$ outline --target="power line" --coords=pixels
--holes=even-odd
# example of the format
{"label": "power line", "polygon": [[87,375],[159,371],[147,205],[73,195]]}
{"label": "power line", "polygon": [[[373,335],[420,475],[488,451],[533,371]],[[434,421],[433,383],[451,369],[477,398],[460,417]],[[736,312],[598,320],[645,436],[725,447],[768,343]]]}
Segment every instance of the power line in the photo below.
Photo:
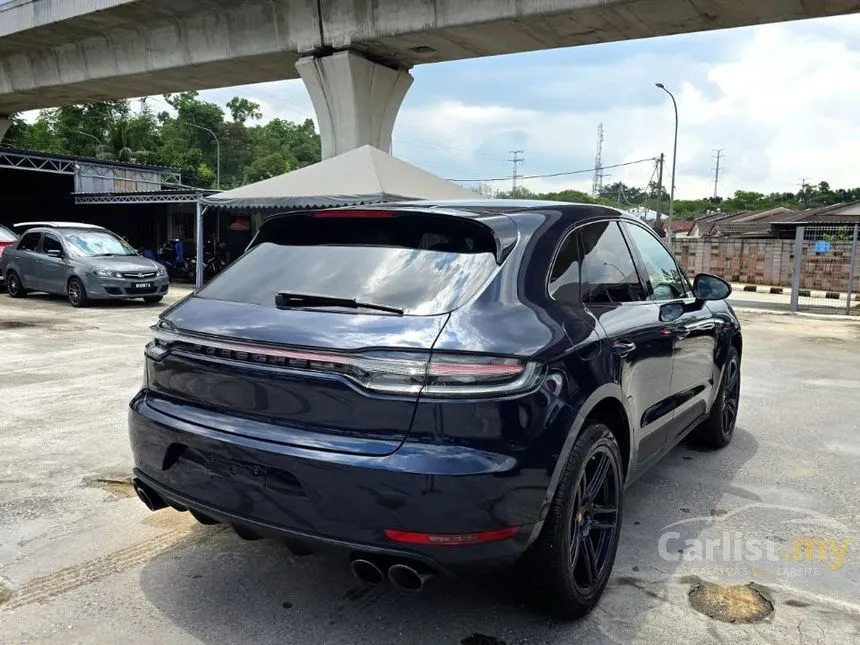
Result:
{"label": "power line", "polygon": [[[587,169],[525,176],[521,175],[517,177],[522,180],[557,177],[591,173],[596,169],[594,168]],[[604,166],[603,165],[602,170],[624,167],[647,162],[655,162],[656,158],[650,157],[645,159]],[[457,182],[480,182],[503,181],[511,179],[511,176],[505,177],[480,178],[476,179],[457,179],[449,178],[448,181]]]}

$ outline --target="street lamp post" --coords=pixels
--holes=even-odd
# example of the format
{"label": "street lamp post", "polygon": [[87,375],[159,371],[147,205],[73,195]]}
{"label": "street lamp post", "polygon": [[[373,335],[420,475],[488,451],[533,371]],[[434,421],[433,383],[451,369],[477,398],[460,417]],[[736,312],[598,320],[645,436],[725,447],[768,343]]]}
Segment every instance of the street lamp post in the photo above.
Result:
{"label": "street lamp post", "polygon": [[218,137],[211,129],[193,123],[187,122],[191,126],[207,132],[213,137],[216,143],[216,156],[217,158],[216,163],[217,167],[216,170],[216,189],[220,190],[220,171],[221,163],[220,159],[221,155],[220,150],[220,143]]}
{"label": "street lamp post", "polygon": [[672,101],[674,109],[675,121],[673,159],[669,207],[669,212],[667,220],[667,241],[671,241],[671,222],[673,221],[674,209],[674,203],[675,181],[677,154],[678,135],[679,121],[677,103],[673,94],[661,83],[657,83],[656,87],[662,90],[668,94]]}
{"label": "street lamp post", "polygon": [[102,141],[96,136],[89,133],[77,130],[70,130],[70,132],[74,133],[91,138],[98,144],[97,153],[102,151],[101,150],[105,147]]}

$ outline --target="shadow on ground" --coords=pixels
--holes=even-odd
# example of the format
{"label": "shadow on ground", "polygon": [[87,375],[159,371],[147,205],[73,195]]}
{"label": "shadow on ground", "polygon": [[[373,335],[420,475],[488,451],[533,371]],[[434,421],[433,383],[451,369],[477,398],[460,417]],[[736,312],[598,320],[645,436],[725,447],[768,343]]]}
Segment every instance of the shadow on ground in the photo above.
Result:
{"label": "shadow on ground", "polygon": [[[755,496],[733,486],[735,475],[759,448],[751,433],[738,428],[733,444],[719,452],[699,452],[681,444],[627,491],[622,539],[610,586],[597,609],[579,623],[559,623],[526,606],[520,599],[529,591],[515,588],[514,580],[503,575],[473,580],[435,580],[419,595],[406,594],[388,586],[364,587],[351,577],[344,561],[317,556],[297,558],[275,541],[244,542],[230,532],[217,533],[204,542],[165,554],[149,562],[141,572],[140,585],[150,603],[195,639],[205,643],[455,643],[490,645],[532,643],[603,643],[679,639],[685,642],[712,636],[713,621],[693,611],[685,602],[670,601],[662,591],[670,581],[676,580],[680,563],[661,558],[657,546],[662,527],[685,517],[719,513],[725,495],[755,500]],[[686,529],[685,537],[695,536],[696,527]]]}

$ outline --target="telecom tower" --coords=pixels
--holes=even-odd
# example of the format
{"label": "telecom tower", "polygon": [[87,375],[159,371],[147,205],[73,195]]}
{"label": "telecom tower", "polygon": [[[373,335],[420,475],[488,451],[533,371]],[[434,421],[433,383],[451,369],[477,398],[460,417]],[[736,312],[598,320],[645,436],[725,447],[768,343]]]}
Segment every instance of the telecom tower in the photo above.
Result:
{"label": "telecom tower", "polygon": [[603,186],[604,173],[602,163],[602,151],[604,139],[604,132],[603,125],[601,122],[598,127],[597,146],[594,166],[594,170],[592,190],[592,194],[596,196],[598,195]]}

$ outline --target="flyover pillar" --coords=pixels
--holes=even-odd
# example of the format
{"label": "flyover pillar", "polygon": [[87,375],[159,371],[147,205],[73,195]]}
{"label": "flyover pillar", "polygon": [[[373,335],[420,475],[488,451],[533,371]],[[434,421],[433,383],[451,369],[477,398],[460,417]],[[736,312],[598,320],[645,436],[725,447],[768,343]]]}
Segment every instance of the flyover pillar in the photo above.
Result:
{"label": "flyover pillar", "polygon": [[6,133],[11,125],[11,121],[10,117],[0,115],[0,143],[2,143]]}
{"label": "flyover pillar", "polygon": [[413,79],[408,71],[389,67],[371,61],[353,52],[344,51],[321,57],[302,57],[295,65],[310,95],[319,124],[323,160],[367,144],[390,153],[393,128],[397,113]]}

